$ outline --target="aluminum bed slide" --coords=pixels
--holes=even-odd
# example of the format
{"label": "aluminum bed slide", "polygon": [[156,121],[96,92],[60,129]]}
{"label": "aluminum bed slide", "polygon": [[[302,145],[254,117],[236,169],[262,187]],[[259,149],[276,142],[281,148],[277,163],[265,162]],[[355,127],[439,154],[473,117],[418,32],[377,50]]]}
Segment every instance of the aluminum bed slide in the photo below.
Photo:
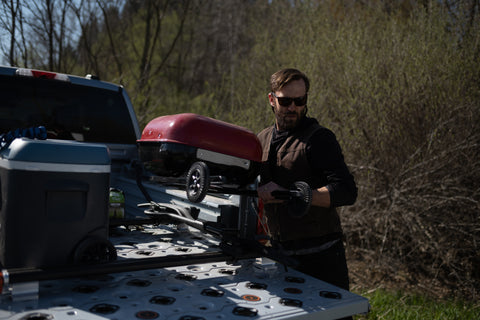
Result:
{"label": "aluminum bed slide", "polygon": [[[116,319],[268,319],[335,319],[351,315],[368,312],[369,304],[367,299],[308,276],[264,258],[238,260],[234,262],[224,261],[192,264],[83,277],[25,283],[11,287],[9,294],[3,295],[0,304],[0,319],[18,320],[35,319],[75,320]],[[187,254],[215,253],[218,242],[215,238],[182,225],[148,225],[143,228],[119,228],[110,239],[115,245],[120,260],[154,259],[161,256],[183,257]]]}

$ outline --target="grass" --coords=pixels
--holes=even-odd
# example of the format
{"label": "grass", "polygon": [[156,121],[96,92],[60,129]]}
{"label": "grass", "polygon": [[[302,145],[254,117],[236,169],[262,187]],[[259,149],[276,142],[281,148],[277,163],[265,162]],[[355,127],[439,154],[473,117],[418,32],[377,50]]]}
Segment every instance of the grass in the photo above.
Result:
{"label": "grass", "polygon": [[412,295],[399,292],[391,292],[383,290],[377,290],[360,294],[370,300],[371,310],[368,315],[360,315],[355,317],[355,320],[373,319],[404,320],[416,319],[423,320],[433,319],[437,320],[446,319],[471,320],[480,319],[480,303],[449,300],[448,301],[438,300],[419,295]]}

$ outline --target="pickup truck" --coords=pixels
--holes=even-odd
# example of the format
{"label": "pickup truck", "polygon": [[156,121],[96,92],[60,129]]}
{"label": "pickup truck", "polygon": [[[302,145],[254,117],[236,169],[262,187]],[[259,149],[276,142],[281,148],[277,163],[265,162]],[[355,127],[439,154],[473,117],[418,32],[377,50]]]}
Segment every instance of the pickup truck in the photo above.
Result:
{"label": "pickup truck", "polygon": [[[335,319],[369,312],[369,304],[367,299],[296,271],[281,252],[258,241],[258,214],[257,199],[252,195],[209,193],[198,203],[190,202],[184,191],[158,182],[139,160],[138,143],[141,133],[132,104],[124,88],[89,75],[83,77],[30,69],[0,66],[0,270],[0,319],[245,319]],[[122,193],[121,215],[109,215],[111,192]]]}

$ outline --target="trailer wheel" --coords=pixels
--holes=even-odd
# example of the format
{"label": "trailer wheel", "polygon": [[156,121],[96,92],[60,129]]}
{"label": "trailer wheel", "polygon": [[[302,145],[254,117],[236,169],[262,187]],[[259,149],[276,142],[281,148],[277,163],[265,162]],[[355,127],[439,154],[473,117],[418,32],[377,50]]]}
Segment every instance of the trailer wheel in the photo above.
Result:
{"label": "trailer wheel", "polygon": [[186,180],[186,188],[187,198],[192,202],[197,203],[202,201],[205,197],[209,188],[210,184],[210,176],[208,166],[203,162],[194,162],[188,172]]}

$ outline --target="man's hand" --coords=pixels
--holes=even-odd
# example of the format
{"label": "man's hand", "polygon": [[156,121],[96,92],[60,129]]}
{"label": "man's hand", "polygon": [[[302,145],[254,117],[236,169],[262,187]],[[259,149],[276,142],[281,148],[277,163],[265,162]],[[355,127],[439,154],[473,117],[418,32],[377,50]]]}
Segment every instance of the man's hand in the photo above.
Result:
{"label": "man's hand", "polygon": [[330,193],[327,187],[323,187],[316,189],[312,190],[312,205],[322,207],[329,208],[331,205]]}
{"label": "man's hand", "polygon": [[[264,203],[280,203],[284,201],[284,200],[274,198],[271,193],[276,190],[280,190],[284,191],[289,189],[286,189],[273,182],[268,182],[268,183],[257,188],[257,192],[260,199],[262,199]],[[311,205],[315,206],[324,207],[330,207],[331,203],[330,194],[326,187],[322,187],[320,188],[312,190],[312,198]]]}
{"label": "man's hand", "polygon": [[272,196],[272,192],[277,190],[281,190],[284,191],[288,190],[271,181],[257,188],[257,192],[260,199],[262,199],[265,204],[270,203],[280,203],[284,201],[285,200],[276,199],[276,198]]}

